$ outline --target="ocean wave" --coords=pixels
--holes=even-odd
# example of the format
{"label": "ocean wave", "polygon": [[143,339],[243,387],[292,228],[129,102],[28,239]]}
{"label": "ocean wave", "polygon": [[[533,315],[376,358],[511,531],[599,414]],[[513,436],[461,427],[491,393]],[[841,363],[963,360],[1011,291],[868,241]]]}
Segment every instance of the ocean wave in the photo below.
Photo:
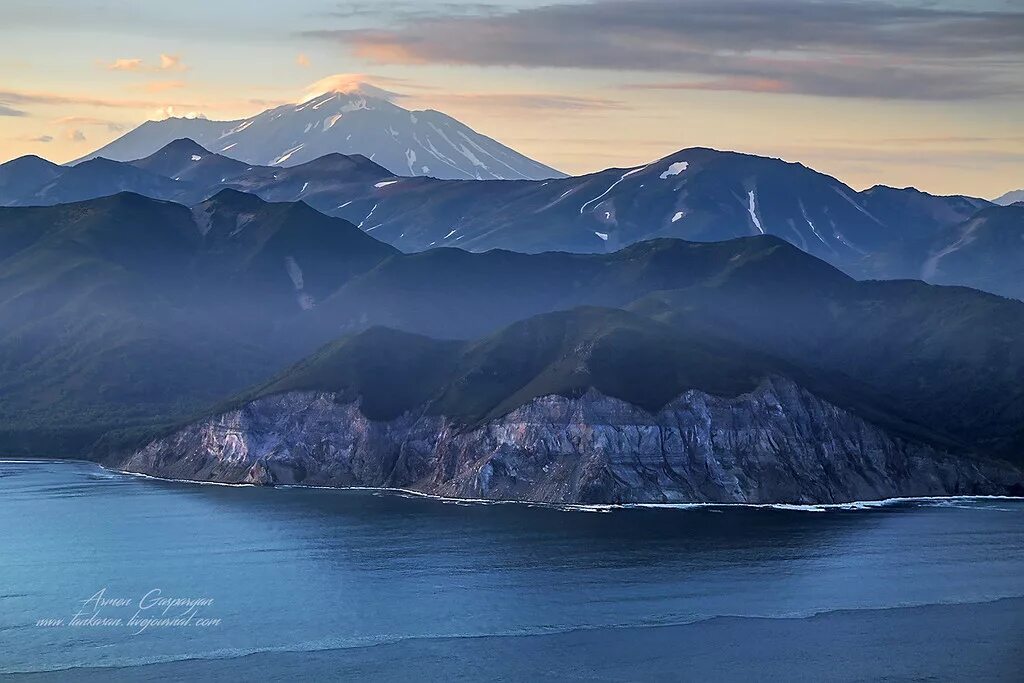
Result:
{"label": "ocean wave", "polygon": [[386,634],[345,638],[327,638],[282,645],[245,648],[224,648],[205,652],[175,655],[126,658],[115,664],[74,664],[49,668],[10,670],[0,669],[3,675],[15,674],[99,671],[123,671],[141,667],[189,662],[210,662],[227,661],[267,654],[295,654],[351,651],[412,642],[491,639],[496,638],[525,638],[590,632],[664,628],[694,626],[724,620],[806,620],[832,615],[887,612],[919,608],[992,605],[1003,602],[1024,601],[1024,595],[1007,595],[981,600],[963,601],[906,602],[892,605],[855,607],[845,606],[770,614],[721,614],[698,616],[688,619],[666,619],[629,623],[588,624],[567,626],[537,626],[472,633],[429,633],[410,635],[394,635]]}

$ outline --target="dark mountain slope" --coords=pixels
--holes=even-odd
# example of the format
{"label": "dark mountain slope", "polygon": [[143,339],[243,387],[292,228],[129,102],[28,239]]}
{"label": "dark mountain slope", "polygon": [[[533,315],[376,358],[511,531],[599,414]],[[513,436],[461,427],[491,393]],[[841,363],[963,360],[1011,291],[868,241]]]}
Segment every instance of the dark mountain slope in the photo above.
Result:
{"label": "dark mountain slope", "polygon": [[711,285],[653,295],[632,305],[632,310],[712,336],[746,341],[762,351],[804,369],[810,375],[822,373],[852,377],[876,395],[888,397],[905,417],[963,444],[980,444],[1005,440],[1024,420],[1024,393],[1017,388],[1024,379],[1024,353],[1018,341],[1024,337],[1024,306],[1017,302],[962,288],[940,288],[913,281],[855,283],[849,286],[810,288],[801,282],[739,280],[732,277]]}
{"label": "dark mountain slope", "polygon": [[664,239],[636,244],[611,254],[585,255],[554,252],[530,255],[498,250],[477,254],[454,249],[439,249],[392,258],[347,283],[323,303],[318,315],[309,319],[310,324],[320,326],[315,335],[326,339],[350,332],[361,326],[377,324],[438,337],[473,338],[530,315],[586,305],[624,306],[649,292],[685,288],[714,280],[751,263],[767,262],[764,276],[797,279],[810,288],[853,281],[826,264],[773,237],[759,236],[718,243],[695,243]]}
{"label": "dark mountain slope", "polygon": [[54,180],[66,170],[62,167],[34,155],[28,155],[13,160],[0,165],[0,206],[5,206],[16,202],[29,195],[40,187]]}
{"label": "dark mountain slope", "polygon": [[[9,437],[2,442],[10,449],[29,443],[31,431],[43,441],[36,451],[75,452],[106,429],[188,411],[262,378],[313,347],[289,338],[287,323],[354,274],[395,253],[393,249],[371,239],[342,220],[328,218],[300,204],[274,205],[240,193],[224,193],[199,208],[199,219],[187,207],[128,194],[54,207],[0,210],[0,385],[5,387],[0,413]],[[51,442],[49,436],[81,431],[83,441],[74,444]]]}
{"label": "dark mountain slope", "polygon": [[684,336],[680,330],[622,310],[586,307],[535,316],[511,325],[479,341],[444,341],[379,327],[335,341],[246,397],[245,401],[282,392],[311,390],[337,392],[350,399],[363,398],[363,411],[372,419],[389,419],[427,403],[429,412],[472,422],[500,416],[534,399],[555,394],[576,398],[592,388],[655,412],[688,388],[699,388],[718,395],[735,395],[751,389],[771,371],[769,363],[754,354]]}

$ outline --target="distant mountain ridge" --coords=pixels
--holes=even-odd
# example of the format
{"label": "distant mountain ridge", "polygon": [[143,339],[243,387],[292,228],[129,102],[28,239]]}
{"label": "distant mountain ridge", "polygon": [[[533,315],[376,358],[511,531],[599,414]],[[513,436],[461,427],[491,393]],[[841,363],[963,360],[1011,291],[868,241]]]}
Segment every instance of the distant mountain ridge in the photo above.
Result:
{"label": "distant mountain ridge", "polygon": [[[541,181],[473,182],[401,177],[361,155],[330,154],[294,167],[252,165],[209,151],[191,140],[181,138],[147,157],[123,163],[97,159],[65,169],[32,157],[0,165],[0,204],[48,205],[128,191],[194,206],[225,188],[248,192],[274,202],[302,201],[328,215],[346,219],[368,233],[406,252],[451,245],[476,252],[499,248],[530,253],[554,250],[588,253],[608,252],[642,240],[665,237],[712,241],[765,233],[776,235],[858,278],[929,278],[932,256],[951,246],[947,235],[980,211],[998,207],[982,199],[961,196],[939,197],[915,190],[878,186],[859,193],[834,178],[800,165],[767,158],[701,148],[687,149],[634,169],[611,169],[590,175]],[[962,269],[936,271],[944,284],[963,284],[1013,296],[1024,295],[1016,282]],[[6,186],[3,179],[18,177],[20,183]],[[1011,241],[1002,245],[1012,253],[1017,245]],[[23,165],[34,172],[15,171]]]}
{"label": "distant mountain ridge", "polygon": [[331,153],[361,154],[401,176],[427,176],[444,179],[546,179],[565,176],[560,172],[531,159],[438,111],[409,111],[392,102],[383,91],[364,86],[349,92],[329,92],[297,104],[285,104],[243,120],[219,122],[200,118],[180,118],[147,122],[78,161],[103,157],[124,162],[147,157],[178,138],[190,138],[212,152],[223,153],[251,165],[296,166]]}
{"label": "distant mountain ridge", "polygon": [[992,201],[996,204],[1006,206],[1021,202],[1024,202],[1024,189],[1012,191],[1005,194]]}

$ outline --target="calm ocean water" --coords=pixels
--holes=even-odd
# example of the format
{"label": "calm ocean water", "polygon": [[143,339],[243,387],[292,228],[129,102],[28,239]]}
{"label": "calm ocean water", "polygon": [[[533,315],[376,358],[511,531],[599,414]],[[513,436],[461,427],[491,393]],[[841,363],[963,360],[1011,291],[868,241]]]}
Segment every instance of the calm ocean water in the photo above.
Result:
{"label": "calm ocean water", "polygon": [[868,509],[815,511],[729,508],[566,511],[515,505],[460,504],[371,492],[208,486],[148,480],[106,471],[86,462],[2,461],[0,470],[0,672],[56,680],[157,680],[183,678],[282,680],[299,677],[521,679],[773,678],[870,680],[883,676],[1021,680],[1024,615],[1024,500],[902,502]]}

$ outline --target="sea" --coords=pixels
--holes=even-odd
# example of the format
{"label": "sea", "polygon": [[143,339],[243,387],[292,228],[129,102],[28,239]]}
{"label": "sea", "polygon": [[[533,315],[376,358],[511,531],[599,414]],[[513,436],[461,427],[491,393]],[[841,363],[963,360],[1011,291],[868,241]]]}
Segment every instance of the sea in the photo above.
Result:
{"label": "sea", "polygon": [[723,681],[1024,680],[1024,500],[1001,498],[904,499],[835,506],[555,506],[442,500],[394,491],[226,486],[157,480],[103,469],[94,463],[37,459],[0,459],[0,679],[34,681],[296,680],[635,681]]}

